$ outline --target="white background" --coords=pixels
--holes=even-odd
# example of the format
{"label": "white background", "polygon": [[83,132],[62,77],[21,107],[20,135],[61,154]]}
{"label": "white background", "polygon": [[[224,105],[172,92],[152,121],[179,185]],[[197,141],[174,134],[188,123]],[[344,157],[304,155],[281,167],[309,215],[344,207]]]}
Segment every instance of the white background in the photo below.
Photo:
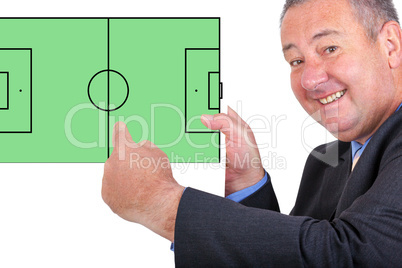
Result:
{"label": "white background", "polygon": [[[279,34],[279,17],[284,1],[220,1],[214,0],[192,1],[164,0],[142,1],[8,1],[0,5],[0,16],[84,16],[108,17],[113,16],[142,17],[202,16],[221,17],[221,78],[224,84],[223,111],[229,105],[240,113],[245,120],[255,119],[249,124],[255,129],[257,141],[263,148],[261,153],[272,179],[282,211],[287,214],[291,209],[295,200],[304,164],[309,151],[317,145],[334,139],[321,128],[311,122],[292,94],[289,81],[289,68],[282,55]],[[171,243],[143,227],[123,220],[113,214],[103,202],[100,193],[104,164],[0,164],[0,267],[174,267],[174,255],[169,249]],[[224,178],[224,165],[201,165],[188,164],[183,172],[183,166],[173,165],[173,173],[179,183],[223,196]],[[398,0],[396,6],[402,12],[402,3]],[[256,120],[257,116],[264,116],[266,121]],[[306,134],[303,139],[302,130]]]}

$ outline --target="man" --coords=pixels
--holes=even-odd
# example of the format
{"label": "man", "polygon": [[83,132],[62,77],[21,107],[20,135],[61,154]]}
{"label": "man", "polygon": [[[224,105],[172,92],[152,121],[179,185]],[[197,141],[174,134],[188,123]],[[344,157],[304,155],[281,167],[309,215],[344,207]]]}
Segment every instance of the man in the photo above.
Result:
{"label": "man", "polygon": [[[337,0],[287,0],[282,17],[281,36],[284,56],[291,66],[291,82],[294,93],[304,109],[340,140],[315,149],[325,155],[325,159],[310,155],[307,161],[295,206],[290,216],[280,214],[269,176],[263,169],[254,137],[249,127],[230,108],[227,114],[202,117],[203,123],[211,129],[218,129],[226,135],[227,159],[225,194],[239,203],[178,185],[173,178],[169,165],[156,167],[156,171],[129,166],[129,154],[135,152],[146,158],[168,161],[166,155],[149,141],[134,143],[124,124],[120,123],[115,126],[114,143],[115,149],[106,164],[102,192],[103,198],[115,213],[127,220],[139,223],[175,243],[175,258],[177,267],[271,267],[349,267],[353,266],[376,267],[397,267],[401,264],[402,227],[402,111],[397,111],[402,102],[402,34],[392,0]],[[235,165],[235,157],[242,159],[249,155],[250,164],[240,167]]]}

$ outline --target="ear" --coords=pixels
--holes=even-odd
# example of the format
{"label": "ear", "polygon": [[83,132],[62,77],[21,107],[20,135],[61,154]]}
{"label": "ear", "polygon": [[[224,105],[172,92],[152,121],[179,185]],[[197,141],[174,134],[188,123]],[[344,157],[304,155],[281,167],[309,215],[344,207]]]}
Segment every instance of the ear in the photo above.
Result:
{"label": "ear", "polygon": [[394,21],[386,22],[380,32],[380,40],[383,40],[383,44],[385,44],[385,46],[388,58],[388,62],[391,69],[396,69],[401,65],[402,61],[402,33],[400,25]]}

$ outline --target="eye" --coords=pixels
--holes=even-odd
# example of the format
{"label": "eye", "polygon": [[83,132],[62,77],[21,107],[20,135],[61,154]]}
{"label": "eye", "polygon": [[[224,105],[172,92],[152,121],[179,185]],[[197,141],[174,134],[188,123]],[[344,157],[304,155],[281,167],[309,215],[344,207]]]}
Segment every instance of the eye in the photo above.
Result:
{"label": "eye", "polygon": [[331,54],[329,53],[333,53],[339,48],[335,46],[332,46],[325,49],[325,51],[326,53]]}
{"label": "eye", "polygon": [[295,60],[290,62],[291,67],[295,67],[299,65],[304,61],[301,60]]}

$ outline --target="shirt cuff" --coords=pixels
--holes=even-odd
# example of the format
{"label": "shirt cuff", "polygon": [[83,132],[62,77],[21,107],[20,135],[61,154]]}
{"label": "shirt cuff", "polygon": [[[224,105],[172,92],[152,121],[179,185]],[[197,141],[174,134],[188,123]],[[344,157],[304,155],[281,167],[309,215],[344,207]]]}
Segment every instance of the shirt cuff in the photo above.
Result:
{"label": "shirt cuff", "polygon": [[226,197],[228,199],[232,200],[236,202],[240,202],[251,195],[257,191],[266,183],[268,179],[268,175],[266,171],[265,174],[263,178],[257,183],[256,184],[244,189],[237,192],[233,193]]}

